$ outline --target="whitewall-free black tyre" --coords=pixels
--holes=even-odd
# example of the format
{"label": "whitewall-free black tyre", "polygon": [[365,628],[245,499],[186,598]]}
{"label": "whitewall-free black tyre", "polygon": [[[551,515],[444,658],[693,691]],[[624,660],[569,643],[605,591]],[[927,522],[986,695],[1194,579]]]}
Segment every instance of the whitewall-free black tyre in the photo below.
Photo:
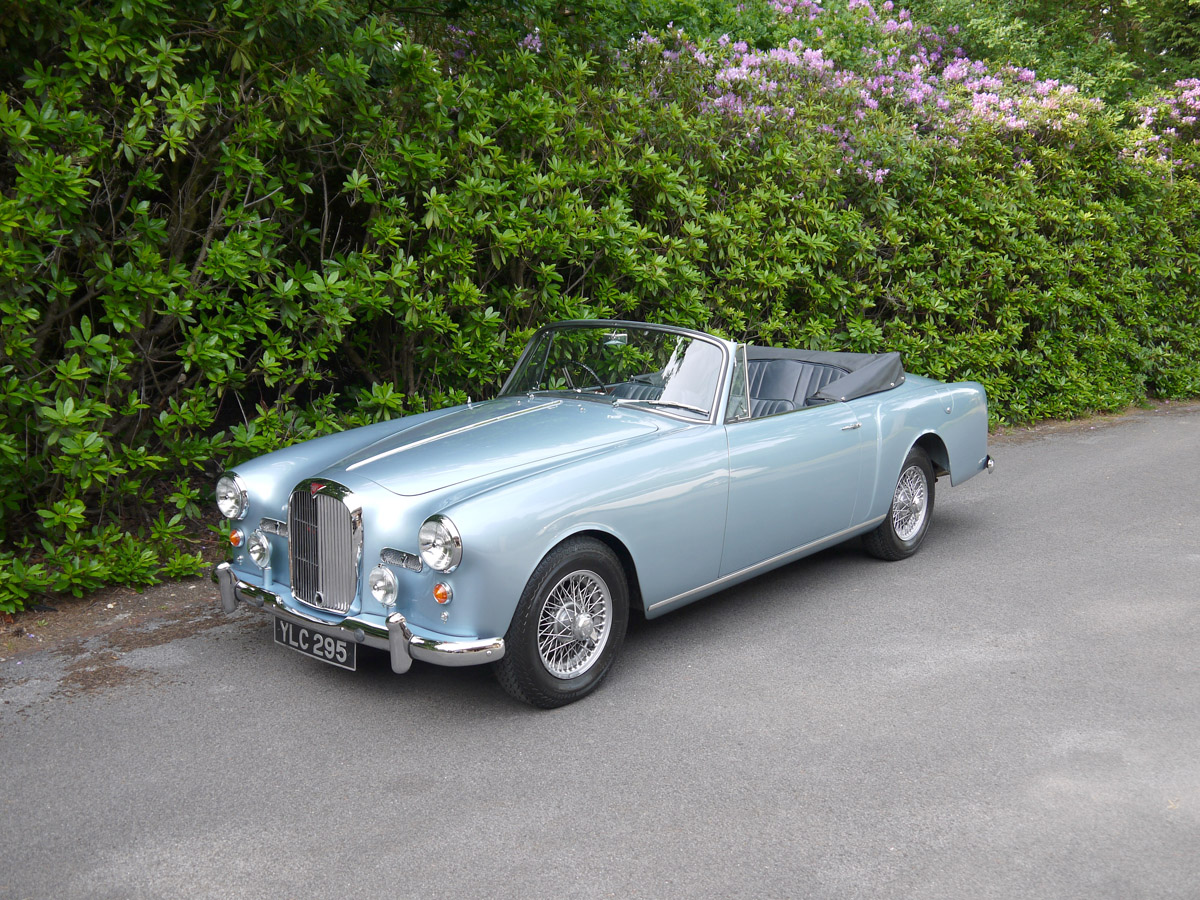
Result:
{"label": "whitewall-free black tyre", "polygon": [[615,553],[602,542],[589,538],[573,538],[554,548],[536,568],[521,597],[505,639],[505,657],[494,665],[496,676],[503,688],[514,698],[542,708],[554,708],[575,701],[593,691],[606,676],[623,642],[628,622],[628,589],[624,571]]}
{"label": "whitewall-free black tyre", "polygon": [[907,558],[916,552],[927,534],[933,514],[935,490],[935,478],[930,460],[926,452],[919,447],[912,447],[904,462],[895,487],[891,504],[884,522],[864,537],[864,546],[870,554],[881,559],[892,561]]}

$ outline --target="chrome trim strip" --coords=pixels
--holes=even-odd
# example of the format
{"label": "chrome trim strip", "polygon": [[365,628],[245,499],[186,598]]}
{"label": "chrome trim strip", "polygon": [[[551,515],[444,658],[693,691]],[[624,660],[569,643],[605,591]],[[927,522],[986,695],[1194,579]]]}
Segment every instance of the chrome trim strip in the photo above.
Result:
{"label": "chrome trim strip", "polygon": [[751,575],[759,571],[788,562],[792,558],[797,558],[808,551],[825,544],[832,545],[853,532],[865,530],[884,521],[887,514],[851,527],[839,532],[747,567],[741,570],[675,596],[655,603],[648,608],[649,612],[704,592],[716,589],[725,584]]}
{"label": "chrome trim strip", "polygon": [[[618,409],[635,409],[644,410],[667,417],[680,422],[695,425],[714,424],[714,416],[710,412],[705,420],[689,417],[668,407],[663,407],[646,404],[622,405],[615,400],[611,404]],[[607,395],[598,395],[598,399],[605,400]]]}
{"label": "chrome trim strip", "polygon": [[239,601],[273,615],[331,635],[390,652],[393,671],[400,675],[407,672],[413,659],[449,667],[459,667],[496,662],[505,655],[505,643],[503,637],[468,640],[440,640],[413,634],[402,614],[394,612],[383,626],[356,616],[347,618],[338,623],[329,623],[305,612],[287,607],[280,596],[270,591],[239,579],[229,563],[220,563],[212,575],[220,588],[222,609],[231,614]]}
{"label": "chrome trim strip", "polygon": [[530,413],[553,408],[561,404],[562,400],[555,400],[532,407],[496,416],[394,448],[347,466],[345,471],[352,471],[396,454],[457,435],[500,421],[526,415]]}

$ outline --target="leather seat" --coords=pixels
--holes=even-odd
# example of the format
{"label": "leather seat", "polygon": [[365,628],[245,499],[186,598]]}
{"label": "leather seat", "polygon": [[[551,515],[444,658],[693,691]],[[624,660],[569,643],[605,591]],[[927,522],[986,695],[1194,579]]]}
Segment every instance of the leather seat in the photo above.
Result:
{"label": "leather seat", "polygon": [[795,405],[791,400],[773,399],[765,399],[751,398],[751,418],[756,418],[774,415],[795,410]]}
{"label": "leather seat", "polygon": [[806,405],[817,405],[825,401],[817,399],[813,396],[830,383],[844,376],[847,372],[835,366],[783,358],[762,358],[748,360],[749,391],[751,399],[751,417],[754,418],[788,412]]}
{"label": "leather seat", "polygon": [[662,388],[656,385],[640,382],[625,382],[609,388],[609,393],[618,399],[653,400],[661,399]]}

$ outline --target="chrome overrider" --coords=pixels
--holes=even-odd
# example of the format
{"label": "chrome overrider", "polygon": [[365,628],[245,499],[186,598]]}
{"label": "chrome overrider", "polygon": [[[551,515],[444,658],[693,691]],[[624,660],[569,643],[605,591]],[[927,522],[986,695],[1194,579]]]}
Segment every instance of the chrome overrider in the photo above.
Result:
{"label": "chrome overrider", "polygon": [[335,626],[285,606],[279,594],[239,579],[229,562],[222,562],[214,569],[213,578],[219,586],[222,608],[227,615],[233,613],[240,602],[283,619],[329,635],[390,652],[392,670],[398,674],[407,673],[414,659],[439,665],[455,667],[497,662],[506,653],[503,637],[464,641],[445,641],[432,639],[413,634],[404,616],[397,612],[388,616],[385,627],[356,616],[349,616]]}

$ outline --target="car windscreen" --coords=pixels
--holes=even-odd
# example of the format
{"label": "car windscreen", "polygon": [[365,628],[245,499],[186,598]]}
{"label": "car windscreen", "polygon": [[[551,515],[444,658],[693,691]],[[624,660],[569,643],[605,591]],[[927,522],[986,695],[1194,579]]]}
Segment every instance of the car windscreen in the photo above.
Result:
{"label": "car windscreen", "polygon": [[724,368],[723,352],[717,345],[687,333],[625,326],[569,326],[550,328],[537,333],[501,393],[566,392],[613,401],[616,405],[637,405],[689,418],[709,418]]}

